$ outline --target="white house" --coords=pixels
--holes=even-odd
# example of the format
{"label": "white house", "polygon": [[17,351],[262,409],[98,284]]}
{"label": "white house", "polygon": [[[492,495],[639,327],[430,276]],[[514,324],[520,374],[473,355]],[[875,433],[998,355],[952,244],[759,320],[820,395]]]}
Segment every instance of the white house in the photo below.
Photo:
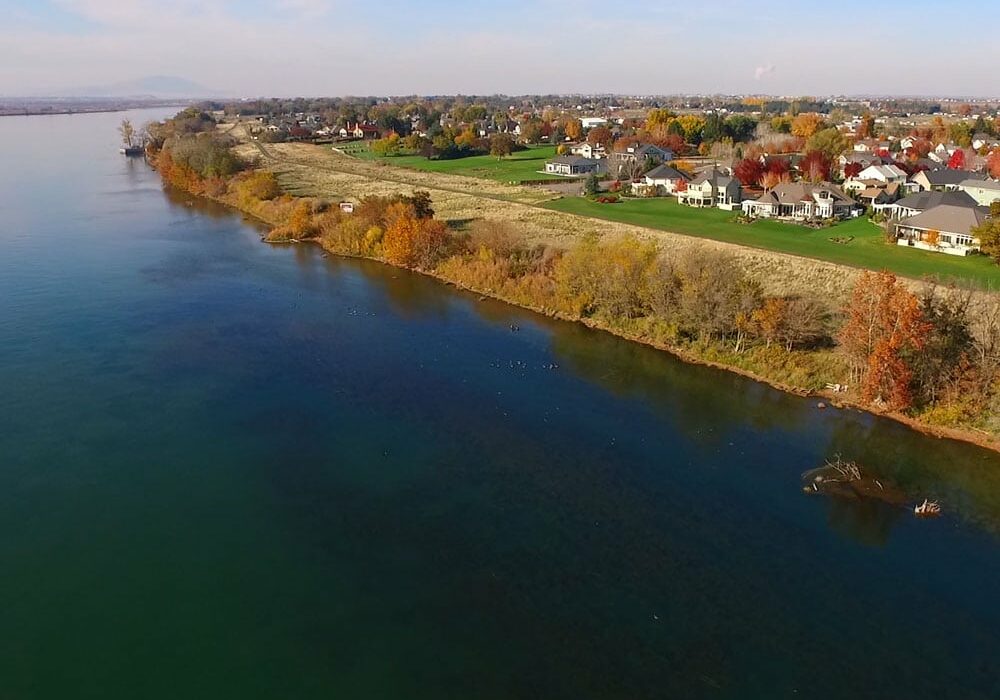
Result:
{"label": "white house", "polygon": [[573,155],[565,155],[554,158],[545,164],[545,173],[570,177],[580,177],[594,173],[604,173],[604,163],[600,160]]}
{"label": "white house", "polygon": [[907,174],[897,166],[891,164],[887,165],[873,164],[863,170],[857,175],[855,179],[860,180],[875,180],[889,184],[891,183],[900,184],[905,183],[907,179]]}
{"label": "white house", "polygon": [[757,199],[743,201],[742,206],[743,213],[750,217],[802,220],[848,218],[860,209],[859,205],[830,183],[813,184],[802,182],[783,183],[766,192]]}
{"label": "white house", "polygon": [[987,206],[996,201],[1000,201],[1000,181],[967,179],[960,183],[958,187],[959,190],[968,194],[980,205]]}
{"label": "white house", "polygon": [[645,173],[644,184],[648,187],[654,188],[657,193],[663,193],[669,195],[673,195],[677,193],[679,187],[684,187],[680,183],[682,182],[687,183],[691,181],[691,175],[666,164],[662,164]]}
{"label": "white house", "polygon": [[715,207],[731,211],[739,207],[742,197],[742,188],[740,182],[733,177],[722,174],[714,169],[700,175],[685,186],[680,184],[676,194],[679,203],[695,207]]}
{"label": "white house", "polygon": [[988,218],[988,210],[984,207],[965,207],[942,204],[914,216],[903,219],[896,226],[897,241],[898,245],[954,255],[965,256],[971,254],[979,249],[979,241],[971,231]]}
{"label": "white house", "polygon": [[584,142],[573,146],[569,149],[571,154],[590,159],[601,159],[606,156],[604,145],[593,145],[588,142]]}
{"label": "white house", "polygon": [[608,120],[600,117],[584,117],[580,119],[581,124],[584,129],[590,129],[599,126],[604,126],[608,124]]}

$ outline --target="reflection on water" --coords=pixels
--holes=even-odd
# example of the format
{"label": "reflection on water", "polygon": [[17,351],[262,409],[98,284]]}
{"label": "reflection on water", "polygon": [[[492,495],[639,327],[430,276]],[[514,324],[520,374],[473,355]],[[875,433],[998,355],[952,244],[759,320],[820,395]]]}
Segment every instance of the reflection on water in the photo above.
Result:
{"label": "reflection on water", "polygon": [[[326,257],[314,246],[265,246],[258,229],[221,207],[160,188],[155,174],[117,156],[116,114],[49,121],[0,121],[0,148],[16,167],[0,169],[0,205],[10,226],[0,231],[0,555],[7,565],[0,581],[0,693],[15,697],[503,698],[996,697],[1000,615],[991,584],[998,576],[998,454],[932,438],[856,411],[818,411],[813,402],[575,325],[557,322],[375,263]],[[947,514],[926,522],[885,504],[807,497],[800,476],[837,452],[919,497],[939,497]]]}

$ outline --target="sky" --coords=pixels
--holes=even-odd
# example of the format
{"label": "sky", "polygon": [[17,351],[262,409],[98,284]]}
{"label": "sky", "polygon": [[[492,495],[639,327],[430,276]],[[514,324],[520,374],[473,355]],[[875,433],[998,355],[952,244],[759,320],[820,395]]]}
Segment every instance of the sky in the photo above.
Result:
{"label": "sky", "polygon": [[182,77],[229,96],[287,96],[582,93],[651,94],[700,93],[798,95],[869,94],[1000,97],[1000,43],[991,39],[986,28],[1000,20],[1000,3],[951,0],[945,12],[939,2],[928,0],[871,0],[739,2],[735,0],[601,0],[422,0],[0,0],[0,95],[44,95],[162,75]]}

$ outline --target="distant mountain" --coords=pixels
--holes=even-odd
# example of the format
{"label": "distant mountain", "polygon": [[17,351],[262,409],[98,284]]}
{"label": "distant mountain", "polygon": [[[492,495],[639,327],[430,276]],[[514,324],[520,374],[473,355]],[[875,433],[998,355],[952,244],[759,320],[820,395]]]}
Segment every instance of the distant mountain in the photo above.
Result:
{"label": "distant mountain", "polygon": [[172,76],[149,76],[102,86],[87,86],[60,91],[62,95],[85,97],[130,97],[185,98],[218,97],[227,95],[225,91],[212,89],[188,79]]}

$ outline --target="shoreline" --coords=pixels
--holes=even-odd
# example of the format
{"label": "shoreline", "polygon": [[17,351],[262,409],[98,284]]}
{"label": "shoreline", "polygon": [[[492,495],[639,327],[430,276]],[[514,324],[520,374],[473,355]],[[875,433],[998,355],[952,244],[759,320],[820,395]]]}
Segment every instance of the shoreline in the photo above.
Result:
{"label": "shoreline", "polygon": [[[667,353],[688,364],[699,365],[733,373],[785,393],[805,398],[815,398],[825,404],[825,410],[855,410],[895,421],[919,433],[940,439],[948,439],[966,443],[1000,453],[1000,439],[976,430],[931,425],[901,413],[882,410],[828,390],[813,390],[780,382],[739,367],[699,357],[682,349],[607,326],[594,319],[570,316],[562,313],[511,301],[495,293],[469,287],[432,271],[395,265],[379,258],[346,254],[326,248],[319,239],[268,241],[266,234],[259,239],[268,245],[292,245],[309,244],[316,245],[326,253],[340,258],[368,260],[391,267],[422,275],[459,290],[490,299],[556,320],[574,323]],[[170,184],[187,196],[200,198],[220,204],[270,228],[278,226],[277,222],[271,221],[227,198],[192,193]]]}

